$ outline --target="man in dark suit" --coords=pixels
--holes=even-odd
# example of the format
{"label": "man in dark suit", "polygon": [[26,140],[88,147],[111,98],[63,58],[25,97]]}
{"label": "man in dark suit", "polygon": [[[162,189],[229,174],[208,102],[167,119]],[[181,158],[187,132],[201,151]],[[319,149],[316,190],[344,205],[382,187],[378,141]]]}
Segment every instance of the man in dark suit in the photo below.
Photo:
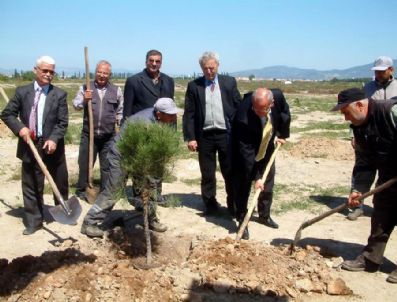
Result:
{"label": "man in dark suit", "polygon": [[162,64],[162,53],[156,50],[150,50],[146,55],[146,68],[141,72],[129,77],[126,81],[124,91],[124,97],[123,120],[127,119],[131,115],[148,108],[151,108],[159,98],[164,97],[174,98],[174,80],[166,74],[159,72]]}
{"label": "man in dark suit", "polygon": [[231,128],[232,121],[237,107],[241,99],[237,86],[236,80],[232,77],[223,75],[218,75],[219,59],[218,54],[211,52],[205,52],[199,60],[204,76],[191,81],[188,85],[185,98],[185,110],[183,118],[183,125],[184,137],[190,151],[198,151],[198,155],[201,174],[201,191],[202,199],[205,205],[205,213],[209,215],[214,213],[218,210],[219,205],[216,199],[216,152],[218,156],[221,172],[225,181],[225,185],[227,196],[227,203],[229,211],[234,215],[234,211],[232,191],[230,140]]}
{"label": "man in dark suit", "polygon": [[[25,215],[25,223],[26,227],[22,234],[31,235],[42,227],[43,217],[43,200],[44,176],[27,143],[28,136],[30,136],[54,180],[63,198],[68,200],[68,175],[65,156],[64,138],[68,125],[67,93],[51,84],[54,74],[55,62],[51,57],[43,56],[37,59],[33,72],[36,76],[34,83],[17,88],[14,96],[7,105],[1,114],[1,118],[18,138],[17,157],[22,160],[22,186]],[[54,197],[56,205],[59,202]]]}
{"label": "man in dark suit", "polygon": [[[146,55],[146,67],[143,71],[132,76],[127,79],[125,84],[124,91],[123,121],[127,119],[129,116],[148,108],[152,108],[159,98],[166,97],[174,99],[174,80],[170,77],[160,71],[162,63],[162,55],[160,51],[156,50],[149,50]],[[162,180],[158,179],[157,181],[157,197],[159,205],[164,204],[165,200],[161,193],[162,191]],[[133,186],[133,201],[139,203],[140,199],[140,195],[137,189]],[[176,120],[174,124],[176,125]]]}
{"label": "man in dark suit", "polygon": [[[258,201],[259,222],[273,228],[278,228],[278,225],[270,218],[270,209],[272,201],[275,172],[275,167],[274,162],[267,177],[264,185],[260,184],[260,180],[275,148],[274,141],[275,137],[279,143],[284,144],[289,136],[290,116],[289,107],[281,90],[277,89],[270,90],[263,88],[258,88],[255,92],[246,94],[236,114],[233,125],[233,136],[232,140],[233,152],[233,171],[235,195],[235,201],[237,208],[236,216],[240,224],[241,224],[247,211],[247,204],[251,188],[252,181],[255,181],[255,189],[262,189]],[[249,238],[248,229],[246,229],[243,235],[244,240]]]}

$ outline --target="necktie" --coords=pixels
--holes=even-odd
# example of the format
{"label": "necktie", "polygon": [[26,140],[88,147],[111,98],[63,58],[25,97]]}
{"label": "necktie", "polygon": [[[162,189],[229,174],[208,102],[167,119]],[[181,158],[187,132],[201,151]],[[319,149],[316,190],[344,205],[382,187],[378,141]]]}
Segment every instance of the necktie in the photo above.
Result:
{"label": "necktie", "polygon": [[35,93],[35,97],[33,107],[32,105],[31,112],[29,118],[29,128],[31,131],[31,136],[33,140],[35,139],[37,130],[37,111],[38,103],[40,99],[42,91],[42,89],[41,88],[37,88]]}
{"label": "necktie", "polygon": [[212,80],[210,88],[211,92],[214,92],[215,86],[215,82],[213,81]]}
{"label": "necktie", "polygon": [[273,128],[272,125],[270,117],[270,115],[269,113],[267,121],[263,129],[262,140],[257,154],[255,158],[256,161],[259,161],[264,158],[272,133]]}

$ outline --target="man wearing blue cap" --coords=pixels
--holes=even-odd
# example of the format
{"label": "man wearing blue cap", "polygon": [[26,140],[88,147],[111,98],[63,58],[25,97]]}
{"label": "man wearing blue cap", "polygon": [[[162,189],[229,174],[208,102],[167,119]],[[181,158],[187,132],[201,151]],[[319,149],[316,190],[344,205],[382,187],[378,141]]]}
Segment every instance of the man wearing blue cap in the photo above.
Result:
{"label": "man wearing blue cap", "polygon": [[[397,133],[397,100],[372,101],[365,97],[365,93],[361,89],[354,88],[341,91],[338,95],[338,103],[331,111],[340,110],[346,121],[350,121],[356,143],[355,150],[355,163],[352,175],[352,186],[348,201],[349,207],[356,207],[361,203],[358,199],[363,193],[369,191],[378,172],[378,178],[375,184],[378,186],[397,176]],[[382,262],[387,242],[394,228],[397,224],[397,183],[373,195],[374,211],[371,218],[371,231],[367,244],[360,255],[354,260],[347,260],[342,263],[342,268],[351,271],[364,271],[374,272],[378,270]],[[387,278],[387,282],[397,283],[397,268]]]}

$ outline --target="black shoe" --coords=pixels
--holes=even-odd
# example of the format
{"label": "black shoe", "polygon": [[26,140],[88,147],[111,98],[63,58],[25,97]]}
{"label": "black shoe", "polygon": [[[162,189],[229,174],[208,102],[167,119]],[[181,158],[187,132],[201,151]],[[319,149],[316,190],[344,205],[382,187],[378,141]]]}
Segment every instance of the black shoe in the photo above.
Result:
{"label": "black shoe", "polygon": [[92,225],[84,223],[83,223],[81,227],[81,233],[89,237],[97,237],[102,238],[104,234],[104,231],[99,228],[100,227],[96,225]]}
{"label": "black shoe", "polygon": [[[241,238],[245,240],[249,240],[249,235],[248,226],[246,226],[244,230]],[[241,225],[243,221],[240,221],[238,227],[238,232],[240,229]]]}
{"label": "black shoe", "polygon": [[258,222],[264,225],[272,228],[277,229],[279,228],[279,226],[275,221],[274,222],[270,216],[266,217],[260,216],[259,215]]}
{"label": "black shoe", "polygon": [[33,227],[28,227],[23,230],[23,235],[30,235],[41,229],[44,226],[41,224],[37,225],[39,226]]}
{"label": "black shoe", "polygon": [[355,260],[347,260],[343,262],[341,267],[346,270],[355,272],[360,271],[374,272],[378,271],[379,267],[379,264],[377,264],[364,257],[363,255],[359,255]]}
{"label": "black shoe", "polygon": [[207,204],[206,204],[205,208],[204,213],[205,216],[209,216],[214,215],[218,213],[220,208],[220,204],[217,202],[212,202]]}

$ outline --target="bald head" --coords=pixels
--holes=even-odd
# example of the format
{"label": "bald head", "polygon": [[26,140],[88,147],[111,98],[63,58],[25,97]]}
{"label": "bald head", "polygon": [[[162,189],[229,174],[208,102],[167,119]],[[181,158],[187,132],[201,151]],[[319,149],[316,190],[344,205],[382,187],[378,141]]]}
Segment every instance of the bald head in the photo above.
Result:
{"label": "bald head", "polygon": [[273,105],[273,94],[270,89],[262,88],[258,88],[253,92],[252,97],[252,107],[255,113],[260,117],[266,117],[270,109]]}

